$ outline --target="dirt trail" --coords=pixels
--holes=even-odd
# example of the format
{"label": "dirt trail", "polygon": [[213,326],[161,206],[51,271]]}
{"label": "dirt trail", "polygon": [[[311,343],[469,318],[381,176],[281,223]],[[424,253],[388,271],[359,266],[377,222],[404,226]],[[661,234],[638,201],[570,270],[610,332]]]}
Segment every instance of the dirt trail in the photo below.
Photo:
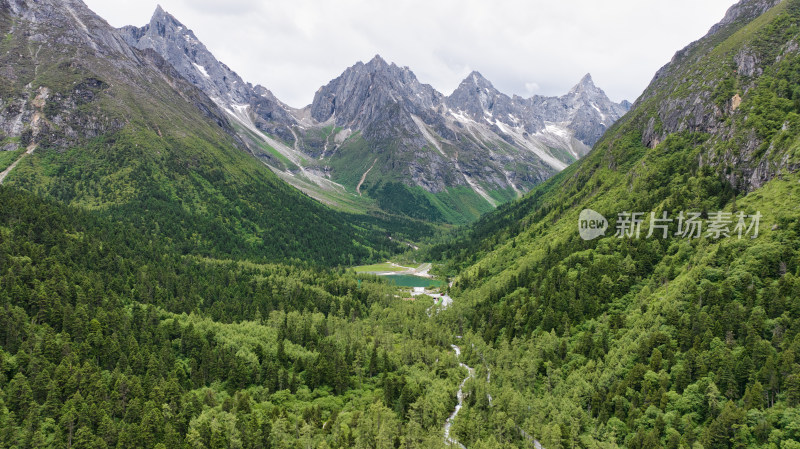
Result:
{"label": "dirt trail", "polygon": [[34,110],[31,121],[32,138],[34,142],[30,143],[23,154],[8,167],[4,171],[0,173],[0,184],[2,184],[6,178],[16,167],[22,159],[36,150],[37,146],[35,142],[42,128],[41,124],[44,119],[45,121],[43,110],[50,93],[49,89],[46,87],[40,87],[36,96],[31,102]]}
{"label": "dirt trail", "polygon": [[361,196],[361,192],[360,189],[363,183],[364,183],[367,176],[374,167],[377,161],[377,157],[373,162],[373,163],[370,167],[362,176],[356,188],[356,190],[359,196]]}
{"label": "dirt trail", "polygon": [[25,152],[7,168],[2,172],[0,174],[0,184],[3,184],[4,180],[10,173],[19,163],[25,156],[34,152],[36,148],[36,144],[31,144]]}

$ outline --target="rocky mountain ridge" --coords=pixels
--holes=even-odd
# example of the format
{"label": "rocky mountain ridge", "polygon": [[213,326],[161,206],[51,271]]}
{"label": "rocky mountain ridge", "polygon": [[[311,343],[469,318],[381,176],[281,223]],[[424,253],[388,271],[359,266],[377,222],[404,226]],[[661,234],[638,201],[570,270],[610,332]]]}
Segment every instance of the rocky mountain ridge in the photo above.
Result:
{"label": "rocky mountain ridge", "polygon": [[[761,106],[755,109],[751,105],[754,101],[746,101],[752,90],[759,88],[758,82],[767,69],[795,57],[800,50],[797,39],[788,39],[791,28],[784,30],[786,42],[773,42],[754,35],[751,29],[766,23],[792,6],[785,0],[753,0],[739,2],[730,8],[721,22],[712,27],[704,37],[676,53],[670,62],[657,72],[651,84],[632,107],[649,111],[648,121],[642,125],[642,143],[649,148],[653,148],[675,133],[690,131],[709,135],[713,141],[728,142],[726,151],[709,152],[700,156],[702,164],[725,168],[727,179],[740,190],[749,191],[760,187],[784,171],[797,169],[798,164],[781,153],[781,146],[771,141],[775,131],[785,134],[791,132],[790,121],[772,124],[769,132],[751,132],[745,137],[741,130],[752,125],[748,112],[759,113]],[[718,44],[727,40],[730,44],[725,49],[728,67],[712,69],[708,67],[690,78],[679,75],[721,53]],[[785,109],[785,105],[774,104],[769,106],[777,111]],[[664,93],[671,82],[673,87],[668,95]],[[784,26],[791,27],[791,23],[785,21]]]}
{"label": "rocky mountain ridge", "polygon": [[[493,381],[515,383],[521,366],[561,365],[551,373],[550,368],[517,383],[519,393],[541,407],[523,410],[518,416],[537,424],[543,447],[563,446],[561,430],[577,422],[576,445],[639,448],[672,447],[793,447],[800,435],[786,430],[798,422],[800,399],[799,367],[787,329],[798,329],[800,309],[782,306],[796,303],[800,285],[789,286],[800,272],[800,208],[800,29],[800,1],[742,0],[703,38],[683,50],[660,72],[630,111],[602,137],[588,155],[517,202],[485,216],[446,245],[431,250],[429,260],[449,259],[456,276],[449,293],[464,304],[467,326],[497,346],[517,347],[491,370]],[[487,407],[467,427],[471,435],[490,431],[496,410]],[[587,209],[608,218],[607,226],[589,240],[585,232]],[[705,395],[721,398],[714,408],[722,413],[698,413],[699,407],[682,406]],[[687,237],[683,211],[697,211],[703,231]],[[642,211],[641,235],[630,223],[631,211]],[[564,397],[581,398],[576,405],[566,405]],[[764,406],[752,407],[751,397]],[[663,418],[666,426],[652,425]]]}
{"label": "rocky mountain ridge", "polygon": [[269,125],[290,125],[295,123],[293,117],[287,112],[289,108],[281,102],[266,88],[248,83],[226,65],[216,59],[203,43],[199,41],[192,31],[158,6],[149,23],[140,28],[129,26],[119,29],[122,38],[132,47],[142,50],[153,50],[171,64],[179,74],[204,92],[218,104],[234,111],[237,107],[250,106],[256,112],[256,116],[264,119],[261,126],[279,135],[282,130],[279,126],[270,127]]}
{"label": "rocky mountain ridge", "polygon": [[[377,56],[365,63],[356,63],[316,92],[313,103],[299,110],[288,107],[263,86],[252,86],[214,57],[189,28],[159,7],[145,27],[123,27],[120,32],[132,47],[156,51],[186,79],[207,93],[239,126],[241,136],[253,154],[262,159],[285,180],[320,200],[330,203],[330,192],[362,196],[362,190],[379,203],[403,202],[416,195],[436,203],[428,194],[448,196],[452,190],[466,189],[477,210],[459,210],[456,215],[473,217],[521,194],[586,154],[606,129],[625,113],[630,103],[612,103],[587,75],[569,93],[560,97],[510,97],[498,91],[478,72],[471,73],[449,97],[420,82],[408,67],[400,67]],[[387,183],[401,183],[402,198],[387,199],[384,191]],[[444,202],[458,203],[453,197]]]}
{"label": "rocky mountain ridge", "polygon": [[129,46],[117,31],[78,0],[0,0],[0,121],[0,165],[0,183],[11,189],[22,190],[96,214],[104,219],[129,225],[160,239],[160,231],[180,253],[218,254],[226,252],[278,260],[303,259],[317,263],[328,258],[335,264],[352,264],[359,258],[370,258],[400,244],[387,238],[388,231],[398,240],[405,238],[402,218],[384,226],[382,217],[346,214],[325,207],[278,179],[271,170],[245,152],[240,125],[207,94],[193,84],[153,49],[137,49]]}

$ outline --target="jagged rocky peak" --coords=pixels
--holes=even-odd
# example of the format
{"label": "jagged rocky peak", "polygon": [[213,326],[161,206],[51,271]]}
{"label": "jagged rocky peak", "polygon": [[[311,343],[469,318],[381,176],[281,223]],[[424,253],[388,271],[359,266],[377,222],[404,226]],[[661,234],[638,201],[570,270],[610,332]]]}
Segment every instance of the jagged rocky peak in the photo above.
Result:
{"label": "jagged rocky peak", "polygon": [[382,81],[390,86],[386,87],[399,87],[395,85],[404,85],[409,84],[415,87],[419,82],[414,73],[407,67],[401,67],[392,62],[388,62],[379,55],[375,55],[371,60],[363,65],[367,70],[367,72],[377,76],[373,80],[374,83],[379,83]]}
{"label": "jagged rocky peak", "polygon": [[492,83],[487,79],[478,71],[472,71],[467,77],[464,81],[462,81],[461,85],[470,85],[476,88],[481,89],[496,90]]}
{"label": "jagged rocky peak", "polygon": [[388,62],[382,57],[377,54],[367,62],[360,61],[347,69],[342,74],[342,76],[383,76],[390,80],[402,81],[404,77],[407,77],[409,73],[414,76],[407,67],[400,67],[393,63]]}
{"label": "jagged rocky peak", "polygon": [[504,114],[515,114],[511,98],[499,92],[490,81],[477,71],[473,71],[463,80],[452,94],[446,99],[446,103],[449,108],[456,111],[462,111],[477,119],[492,113],[497,108],[501,108]]}
{"label": "jagged rocky peak", "polygon": [[120,29],[123,38],[133,47],[141,49],[152,49],[166,60],[185,78],[201,89],[219,103],[248,103],[252,95],[251,87],[229,68],[217,60],[197,38],[194,32],[158,5],[148,25],[143,27],[127,26]]}
{"label": "jagged rocky peak", "polygon": [[[181,29],[186,28],[175,17],[168,13],[158,4],[151,18],[150,26],[156,28],[160,36],[166,36],[167,27]],[[193,35],[192,31],[187,29],[187,33]]]}
{"label": "jagged rocky peak", "polygon": [[[127,27],[122,30],[131,45],[141,49],[152,49],[170,63],[185,78],[200,88],[250,130],[255,128],[295,145],[283,149],[286,153],[299,152],[297,161],[309,156],[330,158],[331,165],[336,166],[338,157],[385,158],[375,166],[371,176],[384,174],[433,192],[443,192],[447,187],[484,184],[523,192],[586,153],[602,131],[620,116],[603,104],[609,101],[588,77],[575,87],[578,94],[534,99],[512,98],[498,91],[490,81],[477,71],[470,73],[450,96],[446,97],[429,85],[421,83],[408,67],[400,66],[377,55],[351,66],[316,92],[312,104],[302,110],[289,109],[262,86],[250,86],[211,55],[189,29],[161,8],[157,8],[150,23],[142,28]],[[335,138],[320,141],[315,130],[332,124],[358,135],[356,142],[363,140],[369,148],[369,155],[358,154],[363,145],[347,146]],[[522,168],[510,174],[505,168],[512,161]],[[596,115],[591,98],[598,98],[595,102],[604,115]],[[550,147],[564,150],[556,155],[550,153]],[[388,144],[392,155],[381,156]],[[476,187],[479,196],[487,197],[486,192]],[[345,173],[347,169],[340,166],[333,169]],[[409,162],[397,165],[398,159]]]}
{"label": "jagged rocky peak", "polygon": [[[595,85],[591,75],[587,73],[561,100],[570,105],[571,108],[576,109],[584,108],[597,113],[601,116],[613,116],[614,121],[630,109],[630,103],[626,101],[620,103],[616,103],[610,100],[604,91]],[[605,123],[607,126],[611,123]],[[602,122],[607,120],[600,120]]]}
{"label": "jagged rocky peak", "polygon": [[[379,69],[388,68],[389,64],[378,54],[377,54],[365,65],[368,67]],[[394,65],[393,62],[392,65]]]}
{"label": "jagged rocky peak", "polygon": [[145,42],[157,40],[156,37],[167,38],[173,38],[179,36],[185,36],[184,39],[197,41],[196,37],[192,31],[158,5],[151,18],[150,22],[145,26],[140,28],[133,26],[126,26],[121,29],[125,31],[124,36],[135,46],[141,46],[143,39]]}
{"label": "jagged rocky peak", "polygon": [[160,4],[157,4],[156,9],[152,17],[151,21],[171,21],[176,24],[180,26],[181,24],[170,14],[165,11]]}
{"label": "jagged rocky peak", "polygon": [[337,123],[352,126],[359,124],[363,125],[372,122],[379,110],[389,104],[399,104],[403,110],[418,112],[435,107],[441,102],[441,95],[429,85],[420,83],[412,71],[407,67],[399,67],[393,63],[389,63],[378,54],[366,63],[359,62],[345,70],[340,76],[318,90],[310,107],[312,117],[319,122],[324,122],[335,116]]}
{"label": "jagged rocky peak", "polygon": [[726,26],[740,20],[749,21],[761,15],[781,2],[783,0],[741,0],[733,5],[727,10],[726,14],[722,20],[711,28],[707,36],[714,34]]}
{"label": "jagged rocky peak", "polygon": [[574,95],[580,95],[592,97],[598,96],[607,97],[604,91],[596,86],[590,73],[588,73],[581,78],[581,79],[569,92],[569,94]]}
{"label": "jagged rocky peak", "polygon": [[589,86],[594,86],[593,77],[592,79],[591,73],[586,73],[579,82],[578,85]]}
{"label": "jagged rocky peak", "polygon": [[248,84],[236,73],[216,58],[195,35],[190,29],[158,5],[148,25],[142,27],[126,26],[119,30],[130,46],[143,50],[153,50],[173,66],[180,75],[205,93],[221,107],[230,111],[241,111],[243,106],[249,106],[256,126],[278,135],[285,140],[289,140],[293,137],[285,125],[293,125],[295,121],[286,105],[281,102],[265,87]]}
{"label": "jagged rocky peak", "polygon": [[[85,51],[94,51],[95,54],[107,57],[115,57],[120,56],[125,59],[134,57],[131,50],[107,22],[95,14],[81,0],[8,0],[0,3],[0,14],[9,13],[30,23],[34,28],[30,37],[30,41],[55,46],[63,46],[80,47]],[[60,31],[48,34],[49,28]]]}
{"label": "jagged rocky peak", "polygon": [[482,93],[492,95],[500,94],[499,92],[488,79],[486,79],[479,71],[472,71],[459,85],[450,97],[459,97],[463,95],[470,95],[474,96]]}
{"label": "jagged rocky peak", "polygon": [[[413,90],[418,90],[422,85],[418,80],[413,72],[406,66],[401,67],[392,62],[388,62],[379,55],[375,55],[365,66],[370,73],[379,74],[385,77],[384,81],[386,81],[390,86],[395,88],[408,86]],[[380,82],[380,77],[374,81]]]}

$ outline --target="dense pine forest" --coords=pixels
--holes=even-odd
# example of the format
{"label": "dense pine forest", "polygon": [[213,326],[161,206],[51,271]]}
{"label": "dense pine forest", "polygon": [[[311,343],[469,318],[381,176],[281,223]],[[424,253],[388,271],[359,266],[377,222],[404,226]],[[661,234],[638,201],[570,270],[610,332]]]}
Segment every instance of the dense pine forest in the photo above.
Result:
{"label": "dense pine forest", "polygon": [[426,317],[426,304],[397,301],[394,288],[374,277],[358,279],[352,274],[294,265],[267,265],[175,255],[129,228],[11,189],[0,188],[0,388],[0,446],[5,447],[319,447],[395,447],[402,441],[411,446],[440,440],[441,426],[456,401],[452,395],[462,375],[448,346],[451,336]]}
{"label": "dense pine forest", "polygon": [[[464,444],[475,447],[503,423],[493,420],[499,408],[508,414],[507,435],[520,423],[546,447],[792,448],[800,446],[800,226],[797,136],[799,111],[797,38],[800,2],[786,0],[755,19],[744,14],[683,51],[656,78],[631,111],[608,132],[589,155],[522,200],[429,248],[429,256],[444,261],[448,273],[460,273],[452,290],[464,322],[478,343],[493,348],[471,358],[492,367],[492,406],[482,399],[486,385],[474,381],[468,410],[457,425]],[[671,223],[667,237],[645,237],[652,222],[650,210],[657,216],[695,210],[707,225],[715,213],[762,215],[758,235],[715,237],[705,227],[699,239],[676,236],[678,223]],[[579,212],[587,207],[612,220],[606,237],[590,241],[581,240],[577,231]],[[708,115],[708,123],[696,123],[687,131],[685,122],[670,123],[672,110],[711,96],[715,101],[691,113]],[[645,212],[640,239],[614,236],[620,212]],[[752,72],[735,64],[745,56],[764,63]],[[647,138],[662,131],[664,139]]]}

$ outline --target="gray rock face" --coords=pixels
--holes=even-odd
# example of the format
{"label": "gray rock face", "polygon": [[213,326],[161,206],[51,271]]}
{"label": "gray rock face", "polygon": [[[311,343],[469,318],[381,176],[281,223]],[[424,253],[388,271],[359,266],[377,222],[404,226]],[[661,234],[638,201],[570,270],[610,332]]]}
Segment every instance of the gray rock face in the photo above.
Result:
{"label": "gray rock face", "polygon": [[[658,103],[658,127],[655,119],[651,120],[643,134],[643,144],[649,147],[653,147],[664,140],[669,134],[686,130],[716,134],[721,130],[725,110],[721,108],[711,99],[714,87],[721,79],[706,86],[692,86],[682,98],[672,97]],[[706,57],[715,47],[710,43],[714,35],[728,28],[743,25],[753,20],[781,2],[781,0],[742,0],[729,8],[723,20],[713,26],[705,36],[677,52],[669,63],[664,66],[657,72],[649,86],[633,106],[635,107],[654,98],[662,92],[671,89],[670,83],[674,83],[674,78],[687,71],[687,67]],[[739,75],[751,77],[760,75],[763,71],[760,65],[764,63],[748,48],[742,48],[733,59]]]}
{"label": "gray rock face", "polygon": [[220,63],[195,36],[194,33],[158,6],[149,24],[141,28],[127,26],[120,29],[120,33],[130,46],[141,49],[153,49],[172,65],[183,77],[204,91],[211,97],[227,103],[247,103],[252,95],[251,88],[240,77],[226,66]]}
{"label": "gray rock face", "polygon": [[487,113],[501,113],[512,112],[513,107],[511,99],[497,90],[490,81],[485,78],[477,71],[474,71],[465,78],[451,95],[445,99],[448,107],[467,112],[471,117],[480,118]]}
{"label": "gray rock face", "polygon": [[[61,45],[82,46],[98,55],[116,58],[121,57],[135,59],[135,55],[121,37],[102,19],[89,10],[81,0],[4,0],[0,5],[1,9],[8,11],[13,15],[29,23],[40,27],[51,26],[56,33],[46,33],[43,27],[40,31],[32,30],[29,38],[30,42],[52,45]],[[54,42],[47,39],[54,36]]]}
{"label": "gray rock face", "polygon": [[[105,95],[114,82],[105,75],[128,80],[132,74],[142,81],[144,73],[151,74],[157,72],[151,59],[131,49],[115,30],[78,0],[2,0],[0,4],[3,20],[9,27],[4,29],[10,50],[0,56],[0,82],[3,86],[3,94],[0,98],[0,140],[11,139],[1,150],[15,150],[21,148],[67,148],[123,127],[125,118],[96,106],[96,100]],[[73,77],[69,82],[55,76],[36,86],[32,82],[34,73],[55,62]],[[20,53],[19,48],[30,49]]]}
{"label": "gray rock face", "polygon": [[[366,63],[358,62],[316,92],[312,104],[300,110],[289,108],[264,87],[250,85],[212,55],[188,28],[159,7],[148,24],[141,28],[125,27],[119,31],[131,46],[157,52],[187,80],[204,91],[242,127],[240,134],[252,153],[262,158],[290,181],[304,176],[321,187],[328,181],[308,173],[322,173],[335,179],[360,179],[362,162],[372,178],[398,181],[436,193],[452,187],[468,186],[494,205],[484,189],[523,192],[551,176],[585,154],[605,130],[627,110],[626,104],[614,104],[586,77],[567,94],[561,97],[513,98],[503,94],[477,72],[470,74],[449,98],[420,82],[409,68],[389,63],[378,56]],[[260,149],[264,144],[275,149],[295,165],[282,163]]]}
{"label": "gray rock face", "polygon": [[199,41],[191,30],[158,6],[149,23],[143,27],[126,26],[118,30],[129,46],[143,50],[153,50],[171,64],[180,75],[204,92],[224,109],[233,110],[238,106],[248,105],[255,114],[254,120],[259,127],[270,132],[287,136],[292,135],[277,125],[286,125],[293,124],[294,120],[288,111],[288,107],[281,102],[267,89],[262,86],[253,86],[245,81],[227,66],[216,59],[203,43]]}
{"label": "gray rock face", "polygon": [[727,26],[739,21],[744,21],[748,22],[761,15],[781,2],[783,0],[741,0],[729,8],[724,18],[710,29],[706,37],[711,36]]}
{"label": "gray rock face", "polygon": [[760,63],[757,56],[747,49],[743,49],[735,56],[734,60],[737,65],[737,71],[739,75],[748,77],[759,76],[763,73],[763,70],[759,67]]}
{"label": "gray rock face", "polygon": [[446,98],[445,103],[451,110],[464,112],[469,117],[477,121],[492,121],[496,118],[502,121],[512,120],[523,124],[527,133],[534,133],[545,128],[544,110],[532,109],[532,104],[527,100],[517,97],[511,98],[500,92],[485,78],[478,72],[472,72],[463,80],[459,86],[450,96]]}
{"label": "gray rock face", "polygon": [[[511,189],[524,191],[562,169],[586,153],[608,127],[627,111],[629,105],[612,103],[587,75],[567,94],[561,97],[512,98],[500,92],[478,72],[471,73],[450,96],[445,97],[427,85],[421,84],[409,69],[390,64],[377,56],[366,64],[359,63],[349,68],[339,77],[319,90],[309,108],[311,117],[318,122],[360,131],[371,146],[378,148],[391,141],[397,157],[405,162],[401,167],[415,183],[434,193],[452,186],[465,186],[486,185],[490,189]],[[389,174],[397,169],[387,161],[374,169]],[[514,170],[506,169],[513,164]]]}
{"label": "gray rock face", "polygon": [[601,89],[595,86],[591,77],[588,73],[567,95],[557,98],[556,104],[560,103],[563,108],[559,107],[557,110],[566,115],[565,120],[568,129],[573,130],[577,139],[589,146],[593,146],[611,125],[630,109],[630,102],[618,103],[612,102]]}
{"label": "gray rock face", "polygon": [[389,64],[379,56],[375,56],[372,60],[365,64],[360,62],[349,68],[340,76],[318,90],[310,107],[311,116],[319,122],[325,122],[335,115],[337,124],[353,128],[362,128],[374,122],[375,117],[382,109],[395,104],[408,113],[422,114],[441,103],[442,95],[430,86],[421,84],[407,66],[400,68],[393,63]]}
{"label": "gray rock face", "polygon": [[564,96],[554,97],[535,96],[527,100],[517,96],[510,98],[496,90],[478,71],[469,75],[445,102],[449,108],[466,112],[473,120],[483,120],[489,117],[510,124],[522,124],[527,133],[533,134],[546,130],[546,123],[560,123],[573,132],[577,139],[590,147],[600,138],[606,129],[630,109],[630,103],[613,103],[603,91],[595,86],[589,73]]}
{"label": "gray rock face", "polygon": [[[724,63],[734,69],[715,72],[705,77],[700,75],[697,66],[710,67],[721,65],[715,51],[718,33],[732,33],[751,22],[778,4],[781,0],[742,0],[729,9],[722,21],[712,27],[706,36],[692,43],[675,54],[670,62],[660,69],[649,86],[633,106],[634,111],[641,106],[655,111],[642,125],[642,144],[652,149],[672,134],[686,131],[709,134],[711,141],[731,141],[736,137],[736,145],[722,153],[709,152],[700,156],[700,164],[724,167],[725,175],[734,186],[745,191],[760,187],[783,170],[797,170],[788,160],[770,161],[768,157],[758,153],[764,142],[752,131],[744,132],[740,129],[742,111],[739,107],[766,69],[786,57],[795,57],[798,50],[797,40],[771,43],[770,47],[756,49],[746,39],[740,48],[731,49],[733,56],[728,56]],[[635,113],[632,118],[635,122],[638,118]],[[731,88],[725,90],[726,81]],[[774,149],[769,147],[767,154]]]}

